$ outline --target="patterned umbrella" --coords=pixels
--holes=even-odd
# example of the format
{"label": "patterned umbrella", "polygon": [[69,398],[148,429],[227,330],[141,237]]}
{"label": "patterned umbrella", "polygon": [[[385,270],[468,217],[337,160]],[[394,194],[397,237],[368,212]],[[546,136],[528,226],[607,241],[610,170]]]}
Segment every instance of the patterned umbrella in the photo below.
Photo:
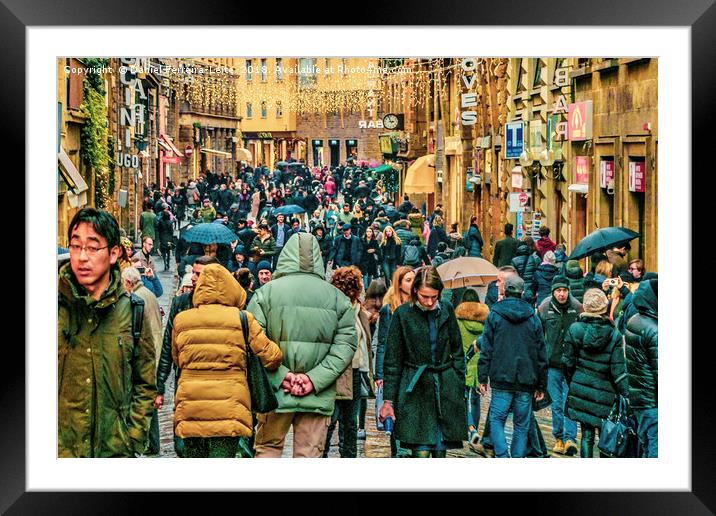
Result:
{"label": "patterned umbrella", "polygon": [[212,244],[228,244],[238,239],[237,235],[225,226],[223,224],[201,223],[188,230],[183,238],[188,242],[195,242],[203,245]]}

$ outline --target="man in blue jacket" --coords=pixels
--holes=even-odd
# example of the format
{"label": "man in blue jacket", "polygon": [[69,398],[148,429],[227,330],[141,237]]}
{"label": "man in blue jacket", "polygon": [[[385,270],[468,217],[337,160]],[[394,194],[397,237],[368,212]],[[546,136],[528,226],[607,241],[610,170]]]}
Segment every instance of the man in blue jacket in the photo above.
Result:
{"label": "man in blue jacket", "polygon": [[[543,397],[547,382],[547,357],[542,325],[532,306],[521,298],[524,291],[524,282],[518,275],[509,275],[504,282],[505,299],[494,304],[486,321],[484,332],[480,339],[481,354],[478,360],[478,379],[482,396],[486,396],[488,380],[493,391],[489,415],[491,434],[496,456],[501,458],[525,456],[533,397],[539,402]],[[510,453],[507,448],[504,430],[506,419],[512,407],[514,428]]]}

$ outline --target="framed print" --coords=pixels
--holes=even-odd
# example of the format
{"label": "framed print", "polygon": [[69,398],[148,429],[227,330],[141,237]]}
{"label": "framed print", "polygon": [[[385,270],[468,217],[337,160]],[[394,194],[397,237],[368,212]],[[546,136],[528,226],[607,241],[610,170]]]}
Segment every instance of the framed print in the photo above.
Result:
{"label": "framed print", "polygon": [[[115,491],[239,490],[316,491],[540,491],[513,497],[521,507],[553,512],[555,495],[566,513],[577,506],[582,513],[707,514],[715,510],[713,445],[708,433],[714,423],[706,346],[690,329],[705,307],[692,302],[691,252],[691,160],[708,153],[692,153],[691,136],[706,149],[707,121],[713,108],[716,8],[708,1],[678,4],[633,2],[608,8],[569,2],[536,10],[517,4],[478,9],[436,9],[430,5],[384,6],[382,12],[405,25],[385,27],[308,27],[317,22],[301,11],[289,27],[228,26],[263,14],[261,7],[213,3],[150,13],[138,20],[134,14],[148,9],[130,2],[116,12],[82,2],[33,9],[19,2],[5,2],[1,20],[7,48],[0,58],[13,79],[6,81],[7,149],[24,158],[26,219],[26,353],[7,374],[3,394],[1,510],[19,514],[27,512],[133,511],[132,498]],[[357,169],[373,170],[388,164],[403,185],[415,160],[433,153],[421,174],[433,179],[430,193],[409,195],[417,208],[433,209],[441,200],[455,220],[470,220],[466,202],[474,202],[481,213],[509,211],[513,178],[503,174],[501,185],[469,182],[459,157],[444,152],[445,139],[469,132],[471,141],[487,141],[495,166],[514,171],[519,153],[508,162],[505,126],[519,120],[521,145],[529,129],[545,150],[560,147],[563,160],[534,157],[520,172],[531,199],[515,199],[519,206],[530,206],[541,227],[548,225],[571,247],[598,227],[634,224],[650,241],[631,247],[657,264],[664,282],[662,336],[659,458],[651,459],[467,461],[390,461],[390,439],[380,441],[385,458],[323,461],[187,460],[172,457],[71,460],[58,458],[56,325],[57,247],[73,245],[65,233],[74,209],[106,195],[130,237],[142,239],[134,204],[145,196],[132,189],[150,173],[158,184],[190,182],[209,169],[219,175],[267,165],[267,173],[304,165],[309,175],[352,162]],[[334,80],[351,82],[351,61],[372,58],[381,63],[411,57],[431,61],[446,58],[445,69],[470,56],[492,71],[503,65],[505,83],[488,82],[498,76],[475,71],[476,79],[445,84],[453,103],[427,105],[415,119],[397,107],[411,97],[396,85],[394,98],[371,99],[371,114],[359,94],[346,95],[345,105],[322,106],[309,92],[300,99],[317,113],[305,135],[291,129],[291,98],[262,98],[272,85],[290,83],[292,61],[320,69],[294,77],[308,91]],[[92,113],[66,109],[85,84],[63,70],[87,65],[72,61],[89,56],[105,61],[117,78],[95,86],[110,93],[94,106],[104,114],[113,146],[101,149],[121,170],[110,196],[109,176],[95,175],[89,183],[68,139],[84,136],[65,132],[68,115],[78,126],[94,119]],[[571,71],[605,78],[603,94],[597,80],[556,88],[570,88],[569,104],[591,103],[591,115],[555,118],[531,99],[550,93],[558,58],[575,61]],[[618,136],[602,132],[609,89],[637,77],[651,83],[631,96],[639,117],[640,132]],[[196,74],[159,73],[149,89],[142,65],[171,65],[236,67],[240,88],[221,88],[222,74],[210,77],[214,86],[199,90]],[[580,167],[579,182],[586,190],[575,191],[555,173],[554,161],[563,161],[562,177],[575,177],[578,156],[592,156],[591,167]],[[580,140],[553,139],[553,124],[573,121]],[[560,226],[556,213],[583,213],[583,223]],[[161,450],[173,450],[172,426],[160,438]],[[384,126],[385,115],[405,115],[392,130]],[[488,111],[490,98],[504,102],[504,113]],[[85,241],[73,250],[82,257],[94,251]],[[560,197],[537,197],[548,188],[567,192]],[[616,199],[603,186],[607,175],[614,180]],[[405,143],[385,154],[383,144],[399,140]],[[513,92],[521,80],[526,91],[499,97],[497,91]],[[503,229],[502,220],[491,220],[490,235]],[[460,94],[470,97],[460,116]],[[662,217],[648,220],[658,204]],[[472,174],[484,177],[478,160]],[[193,109],[206,100],[208,112]],[[53,159],[60,170],[50,178]],[[595,163],[613,163],[602,171]],[[298,224],[310,225],[310,213]],[[198,26],[166,27],[154,23]],[[181,12],[194,12],[189,22]],[[428,20],[444,26],[423,26]],[[679,234],[679,245],[669,244]]]}

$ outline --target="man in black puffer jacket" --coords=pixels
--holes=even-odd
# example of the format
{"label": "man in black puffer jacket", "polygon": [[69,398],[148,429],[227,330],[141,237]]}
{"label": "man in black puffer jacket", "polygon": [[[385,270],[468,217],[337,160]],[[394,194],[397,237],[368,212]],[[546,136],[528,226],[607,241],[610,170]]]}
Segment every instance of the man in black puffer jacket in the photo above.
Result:
{"label": "man in black puffer jacket", "polygon": [[570,295],[569,282],[566,277],[558,276],[551,282],[552,295],[545,299],[539,306],[537,311],[544,328],[548,359],[548,391],[552,400],[551,408],[552,412],[552,431],[556,442],[553,451],[560,454],[573,455],[579,451],[576,443],[577,423],[565,416],[564,412],[568,390],[568,385],[562,372],[561,362],[564,346],[564,337],[571,324],[577,320],[579,314],[583,312],[582,304]]}
{"label": "man in black puffer jacket", "polygon": [[483,335],[479,339],[480,355],[478,362],[478,375],[481,395],[486,396],[488,379],[492,389],[492,397],[489,415],[492,439],[497,457],[509,457],[504,431],[505,421],[512,408],[514,429],[512,438],[511,457],[524,457],[526,453],[533,397],[539,401],[543,398],[547,383],[547,357],[542,325],[532,306],[521,298],[524,290],[524,281],[513,273],[504,280],[505,299],[494,304],[486,321]]}
{"label": "man in black puffer jacket", "polygon": [[638,421],[638,433],[644,457],[658,457],[658,280],[648,280],[648,285],[642,284],[634,294],[633,305],[638,313],[629,319],[626,325],[626,348],[627,368],[629,375],[629,391],[630,406],[634,411]]}

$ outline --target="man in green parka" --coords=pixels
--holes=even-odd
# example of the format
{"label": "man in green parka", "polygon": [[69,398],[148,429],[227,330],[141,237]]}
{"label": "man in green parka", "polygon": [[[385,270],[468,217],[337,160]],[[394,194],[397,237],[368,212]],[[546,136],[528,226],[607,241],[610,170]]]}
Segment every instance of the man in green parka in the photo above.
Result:
{"label": "man in green parka", "polygon": [[85,207],[76,214],[69,226],[70,263],[60,268],[58,291],[58,457],[131,457],[144,453],[155,394],[155,350],[151,334],[151,325],[142,318],[140,336],[135,340],[133,330],[133,305],[143,303],[138,297],[130,298],[123,286],[117,261],[120,255],[119,226],[109,212]]}
{"label": "man in green parka", "polygon": [[318,240],[312,234],[298,233],[287,241],[279,257],[276,270],[271,281],[257,290],[247,308],[254,316],[270,339],[277,343],[283,353],[283,362],[277,371],[267,372],[275,390],[279,405],[275,411],[257,415],[258,423],[255,440],[256,458],[276,458],[281,456],[287,432],[293,426],[293,457],[320,458],[323,454],[327,428],[334,410],[337,379],[352,361],[358,345],[355,314],[348,298],[339,290],[325,280],[325,269]]}

